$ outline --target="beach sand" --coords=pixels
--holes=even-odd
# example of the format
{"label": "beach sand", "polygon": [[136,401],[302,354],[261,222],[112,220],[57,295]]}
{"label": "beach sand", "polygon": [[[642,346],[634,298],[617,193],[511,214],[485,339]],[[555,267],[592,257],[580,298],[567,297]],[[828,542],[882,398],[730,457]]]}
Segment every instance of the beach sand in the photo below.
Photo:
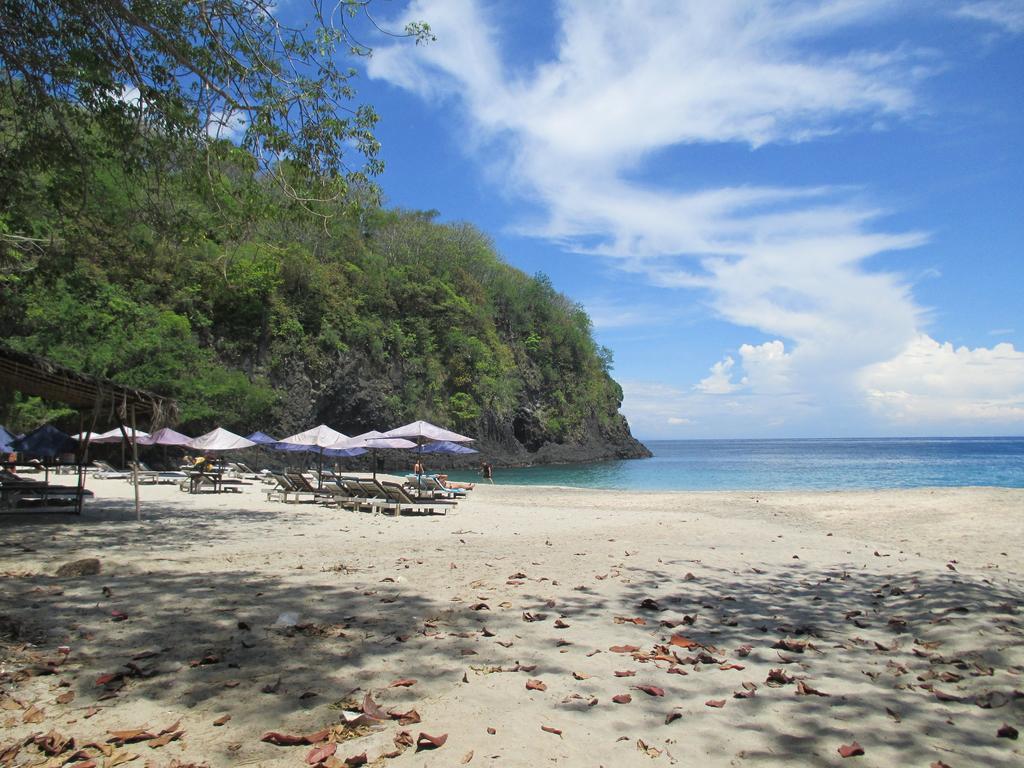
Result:
{"label": "beach sand", "polygon": [[[817,493],[646,493],[482,485],[447,516],[391,517],[265,500],[257,484],[238,494],[190,496],[171,486],[141,488],[144,522],[136,524],[127,482],[90,480],[97,496],[81,519],[44,515],[0,516],[0,630],[3,640],[0,752],[34,733],[107,743],[111,731],[145,729],[152,737],[116,748],[98,766],[137,754],[135,765],[290,766],[306,764],[310,745],[278,746],[260,740],[266,732],[305,736],[339,724],[369,696],[385,711],[418,713],[420,723],[387,722],[348,730],[327,766],[361,754],[377,765],[614,766],[995,766],[1024,764],[1021,740],[996,735],[1004,725],[1024,729],[1024,616],[1024,490],[960,489]],[[100,575],[58,579],[59,565],[89,556],[101,560]],[[395,747],[401,731],[448,738],[434,751]],[[24,746],[11,764],[45,764],[46,756],[35,743]],[[837,750],[855,741],[865,754],[844,759]]]}

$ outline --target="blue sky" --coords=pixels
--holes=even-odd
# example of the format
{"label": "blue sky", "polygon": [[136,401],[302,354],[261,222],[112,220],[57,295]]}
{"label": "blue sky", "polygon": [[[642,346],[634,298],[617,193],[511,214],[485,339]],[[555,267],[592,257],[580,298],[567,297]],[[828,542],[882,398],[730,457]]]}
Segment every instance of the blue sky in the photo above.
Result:
{"label": "blue sky", "polygon": [[418,0],[379,5],[392,29],[414,19],[429,22],[438,40],[426,46],[379,38],[359,84],[359,96],[378,108],[386,171],[380,181],[390,205],[440,211],[442,221],[469,221],[492,236],[504,259],[530,273],[544,271],[559,290],[589,309],[598,341],[615,351],[615,376],[625,390],[624,412],[640,438],[1024,434],[1024,57],[1024,3],[1020,0],[740,2],[736,0],[663,2]]}

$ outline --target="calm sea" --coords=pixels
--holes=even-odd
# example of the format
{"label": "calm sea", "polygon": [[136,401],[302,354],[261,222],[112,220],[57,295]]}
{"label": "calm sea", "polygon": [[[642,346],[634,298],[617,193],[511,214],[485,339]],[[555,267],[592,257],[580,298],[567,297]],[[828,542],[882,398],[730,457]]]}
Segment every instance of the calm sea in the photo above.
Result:
{"label": "calm sea", "polygon": [[[573,486],[591,488],[667,490],[844,489],[904,488],[931,486],[989,486],[1024,487],[1024,438],[901,438],[897,439],[806,439],[650,441],[645,443],[655,455],[650,459],[514,469],[495,469],[495,483]],[[473,474],[452,472],[452,479],[474,480]]]}

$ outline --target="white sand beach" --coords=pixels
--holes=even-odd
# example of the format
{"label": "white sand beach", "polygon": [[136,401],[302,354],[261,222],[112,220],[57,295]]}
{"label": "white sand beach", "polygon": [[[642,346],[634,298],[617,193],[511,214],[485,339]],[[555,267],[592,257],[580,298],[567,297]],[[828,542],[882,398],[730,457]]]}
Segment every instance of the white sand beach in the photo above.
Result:
{"label": "white sand beach", "polygon": [[[479,486],[449,515],[396,518],[266,500],[256,484],[241,494],[187,495],[173,486],[142,487],[144,522],[136,524],[127,482],[89,481],[97,496],[82,518],[28,514],[1,518],[0,617],[3,633],[0,765],[48,765],[44,747],[63,737],[106,745],[84,750],[101,766],[135,758],[135,765],[284,766],[304,765],[316,745],[339,741],[325,766],[362,756],[372,765],[619,766],[1010,766],[1024,763],[1021,740],[997,735],[1004,725],[1024,729],[1024,618],[1024,490],[978,488],[836,493],[639,493],[514,486]],[[305,737],[336,726],[369,695],[390,717],[379,724],[317,735],[313,745],[279,746],[260,740],[268,732]],[[100,575],[58,579],[59,565],[90,556],[102,561]],[[395,745],[403,730],[414,743],[420,733],[448,737],[438,749]],[[110,747],[111,731],[144,730],[138,741]],[[838,749],[856,742],[864,754],[843,758]],[[2,755],[23,743],[7,764]]]}

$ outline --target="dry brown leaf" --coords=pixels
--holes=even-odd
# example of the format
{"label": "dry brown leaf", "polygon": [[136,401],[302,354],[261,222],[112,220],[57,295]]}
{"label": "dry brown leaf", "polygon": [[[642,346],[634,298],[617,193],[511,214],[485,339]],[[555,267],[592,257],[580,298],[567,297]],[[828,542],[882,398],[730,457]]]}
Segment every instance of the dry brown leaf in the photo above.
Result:
{"label": "dry brown leaf", "polygon": [[841,757],[845,758],[864,755],[865,753],[864,749],[855,740],[849,745],[841,745],[837,750]]}
{"label": "dry brown leaf", "polygon": [[447,733],[435,737],[421,731],[416,741],[416,751],[430,750],[439,748],[445,744],[448,737]]}
{"label": "dry brown leaf", "polygon": [[559,729],[554,727],[548,726],[541,726],[541,730],[555,735],[561,736],[563,732]]}
{"label": "dry brown leaf", "polygon": [[164,733],[156,738],[150,740],[146,743],[150,748],[154,749],[165,746],[171,742],[177,740],[184,734],[183,730],[179,731],[176,731]]}
{"label": "dry brown leaf", "polygon": [[472,761],[474,755],[474,751],[470,750],[465,754],[461,760],[461,764],[467,764]]}
{"label": "dry brown leaf", "polygon": [[336,753],[337,747],[337,743],[326,743],[313,748],[307,755],[305,761],[309,765],[316,765],[325,761]]}
{"label": "dry brown leaf", "polygon": [[588,679],[592,676],[587,674],[578,672],[573,672],[572,675],[576,680],[583,680]]}
{"label": "dry brown leaf", "polygon": [[526,682],[526,689],[529,690],[546,691],[547,687],[546,684],[539,680],[535,679],[531,679]]}
{"label": "dry brown leaf", "polygon": [[632,700],[631,695],[627,694],[619,694],[612,697],[612,701],[617,704],[629,704]]}
{"label": "dry brown leaf", "polygon": [[232,716],[229,714],[225,714],[213,721],[212,725],[218,727],[223,725],[230,721]]}
{"label": "dry brown leaf", "polygon": [[723,700],[709,700],[705,702],[706,706],[714,708],[722,708],[726,705],[726,700],[722,699]]}
{"label": "dry brown leaf", "polygon": [[32,705],[25,712],[22,717],[22,722],[34,724],[42,722],[45,714],[44,710]]}
{"label": "dry brown leaf", "polygon": [[417,679],[400,679],[394,681],[388,686],[392,688],[401,687],[411,687],[417,683]]}
{"label": "dry brown leaf", "polygon": [[631,677],[636,675],[636,671],[632,670],[625,670],[623,671],[614,671],[614,676],[620,678],[627,677]]}

